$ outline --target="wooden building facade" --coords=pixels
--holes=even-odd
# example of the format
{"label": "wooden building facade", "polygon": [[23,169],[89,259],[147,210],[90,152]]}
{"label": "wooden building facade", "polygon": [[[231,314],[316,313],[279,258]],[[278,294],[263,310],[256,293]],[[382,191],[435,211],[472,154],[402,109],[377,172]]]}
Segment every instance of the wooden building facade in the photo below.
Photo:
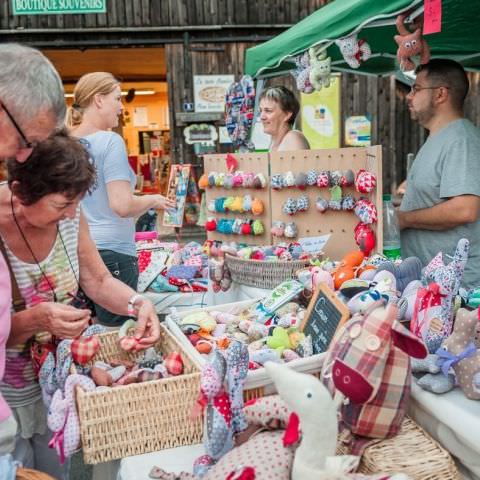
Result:
{"label": "wooden building facade", "polygon": [[[13,16],[11,0],[3,0],[0,4],[0,41],[16,41],[41,48],[72,49],[147,47],[164,47],[167,76],[172,155],[175,162],[187,162],[193,159],[193,150],[183,142],[183,129],[189,120],[183,113],[184,101],[193,102],[193,74],[234,74],[237,78],[242,74],[245,50],[278,34],[325,4],[329,0],[265,0],[261,2],[254,0],[107,0],[107,12],[103,14],[43,15]],[[370,115],[372,122],[372,143],[383,145],[384,189],[394,188],[405,177],[407,153],[416,153],[425,138],[424,130],[410,120],[405,98],[409,88],[392,78],[343,74],[341,79],[342,119],[354,115]],[[480,124],[480,108],[477,103],[480,75],[471,74],[472,90],[467,103],[467,114],[476,124]],[[270,82],[293,86],[291,77],[280,77]]]}

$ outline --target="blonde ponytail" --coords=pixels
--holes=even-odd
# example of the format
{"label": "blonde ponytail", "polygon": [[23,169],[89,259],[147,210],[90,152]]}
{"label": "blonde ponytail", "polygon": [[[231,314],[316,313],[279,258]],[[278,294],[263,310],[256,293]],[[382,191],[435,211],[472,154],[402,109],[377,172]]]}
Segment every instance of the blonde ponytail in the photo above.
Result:
{"label": "blonde ponytail", "polygon": [[120,83],[110,72],[93,72],[84,75],[80,78],[75,86],[73,94],[73,105],[68,110],[66,118],[66,126],[70,130],[78,126],[82,123],[83,113],[90,105],[97,94],[103,95],[107,95],[113,91]]}
{"label": "blonde ponytail", "polygon": [[66,123],[66,127],[70,130],[74,129],[76,127],[81,124],[83,118],[83,114],[81,110],[77,105],[73,106],[73,105],[67,109]]}

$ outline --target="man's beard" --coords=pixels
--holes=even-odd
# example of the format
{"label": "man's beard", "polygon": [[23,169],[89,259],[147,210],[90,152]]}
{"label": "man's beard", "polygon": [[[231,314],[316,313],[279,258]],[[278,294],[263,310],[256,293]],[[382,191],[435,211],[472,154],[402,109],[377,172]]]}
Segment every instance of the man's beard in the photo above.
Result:
{"label": "man's beard", "polygon": [[435,116],[435,110],[433,102],[429,102],[431,103],[421,111],[410,110],[410,113],[411,119],[416,121],[422,125],[423,126],[429,123],[431,119]]}

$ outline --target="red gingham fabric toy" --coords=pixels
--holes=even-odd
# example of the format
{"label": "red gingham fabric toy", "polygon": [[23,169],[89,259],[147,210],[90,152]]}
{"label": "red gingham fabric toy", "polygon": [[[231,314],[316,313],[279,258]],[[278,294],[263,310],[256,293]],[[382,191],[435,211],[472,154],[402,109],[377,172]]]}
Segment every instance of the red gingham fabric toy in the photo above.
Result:
{"label": "red gingham fabric toy", "polygon": [[372,304],[364,314],[356,314],[338,331],[328,350],[322,372],[322,380],[332,394],[338,390],[351,401],[342,405],[341,414],[343,423],[353,434],[371,438],[387,438],[396,434],[401,426],[409,400],[411,371],[409,355],[418,358],[423,358],[428,354],[424,343],[397,321],[397,306],[380,300]]}
{"label": "red gingham fabric toy", "polygon": [[167,355],[164,361],[164,364],[169,374],[176,376],[182,374],[184,367],[183,360],[181,356],[178,352],[172,352]]}
{"label": "red gingham fabric toy", "polygon": [[376,185],[376,176],[372,173],[361,168],[357,173],[355,181],[355,186],[358,192],[363,193],[370,193],[375,189]]}
{"label": "red gingham fabric toy", "polygon": [[93,336],[75,338],[71,345],[71,352],[74,362],[80,365],[86,365],[96,354],[100,347],[100,343],[97,335],[91,335]]}

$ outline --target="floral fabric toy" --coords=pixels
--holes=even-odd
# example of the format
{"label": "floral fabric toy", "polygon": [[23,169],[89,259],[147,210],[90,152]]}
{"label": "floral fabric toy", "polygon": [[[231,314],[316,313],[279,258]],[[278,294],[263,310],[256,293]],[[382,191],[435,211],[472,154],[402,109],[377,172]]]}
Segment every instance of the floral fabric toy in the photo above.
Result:
{"label": "floral fabric toy", "polygon": [[355,69],[360,67],[360,61],[364,62],[370,58],[371,54],[371,50],[369,45],[363,40],[358,40],[356,33],[344,38],[336,40],[335,42],[339,48],[346,62],[350,67]]}
{"label": "floral fabric toy", "polygon": [[420,64],[426,64],[430,59],[430,51],[427,42],[422,38],[420,28],[418,28],[412,33],[405,27],[404,22],[407,14],[400,14],[396,20],[396,24],[399,35],[394,35],[394,41],[398,44],[397,57],[401,70],[406,71],[414,70],[417,67],[411,58],[418,55],[420,56]]}
{"label": "floral fabric toy", "polygon": [[355,435],[372,438],[387,438],[396,434],[400,429],[406,410],[409,398],[411,372],[409,355],[419,358],[425,358],[427,351],[422,341],[402,326],[397,320],[397,307],[393,304],[385,305],[385,301],[381,300],[372,304],[364,314],[356,314],[341,328],[334,338],[327,353],[322,371],[321,378],[332,394],[338,390],[351,401],[341,406],[341,418],[347,429]]}
{"label": "floral fabric toy", "polygon": [[469,244],[468,239],[459,239],[453,259],[448,265],[444,264],[442,252],[438,253],[425,268],[423,280],[425,287],[418,290],[410,328],[412,332],[424,340],[430,353],[434,353],[440,346],[443,340],[451,334],[453,322],[453,301],[458,292],[468,258]]}
{"label": "floral fabric toy", "polygon": [[75,387],[79,386],[87,391],[91,391],[95,389],[95,385],[92,379],[82,375],[74,374],[68,377],[65,384],[65,395],[60,388],[55,393],[49,408],[47,421],[49,429],[53,432],[53,436],[49,443],[49,447],[55,448],[60,458],[60,463],[63,464],[66,458],[70,457],[79,447],[80,441],[80,429],[77,411],[75,401]]}

